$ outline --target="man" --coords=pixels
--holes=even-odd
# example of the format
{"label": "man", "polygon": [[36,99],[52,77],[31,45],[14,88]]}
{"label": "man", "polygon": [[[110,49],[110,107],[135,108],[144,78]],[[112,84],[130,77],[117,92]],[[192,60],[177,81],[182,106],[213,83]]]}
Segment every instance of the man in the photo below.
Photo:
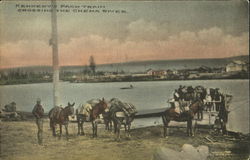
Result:
{"label": "man", "polygon": [[219,92],[219,88],[217,88],[215,89],[215,93],[214,100],[216,101],[215,104],[215,108],[217,112],[220,110],[220,106],[222,102],[221,101],[221,94]]}
{"label": "man", "polygon": [[37,99],[37,103],[34,107],[32,113],[35,117],[36,118],[36,122],[38,129],[37,138],[38,136],[38,142],[41,146],[42,143],[42,139],[43,125],[43,119],[42,119],[44,114],[44,110],[41,104],[41,102],[40,98]]}

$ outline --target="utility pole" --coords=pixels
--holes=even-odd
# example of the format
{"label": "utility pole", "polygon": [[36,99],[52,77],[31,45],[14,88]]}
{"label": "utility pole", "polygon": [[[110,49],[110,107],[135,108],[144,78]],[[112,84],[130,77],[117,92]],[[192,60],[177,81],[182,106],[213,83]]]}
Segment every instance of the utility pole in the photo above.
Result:
{"label": "utility pole", "polygon": [[58,89],[59,81],[59,64],[58,51],[58,47],[57,30],[57,9],[56,0],[51,0],[51,18],[52,30],[50,43],[52,46],[52,54],[53,72],[53,103],[54,107],[57,106],[59,106],[59,93]]}

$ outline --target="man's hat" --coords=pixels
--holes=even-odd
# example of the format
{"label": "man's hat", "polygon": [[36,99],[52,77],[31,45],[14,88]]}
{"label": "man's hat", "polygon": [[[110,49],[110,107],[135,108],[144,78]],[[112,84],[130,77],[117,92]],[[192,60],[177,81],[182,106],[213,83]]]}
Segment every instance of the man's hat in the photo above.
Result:
{"label": "man's hat", "polygon": [[39,98],[37,98],[37,102],[41,102],[41,99]]}

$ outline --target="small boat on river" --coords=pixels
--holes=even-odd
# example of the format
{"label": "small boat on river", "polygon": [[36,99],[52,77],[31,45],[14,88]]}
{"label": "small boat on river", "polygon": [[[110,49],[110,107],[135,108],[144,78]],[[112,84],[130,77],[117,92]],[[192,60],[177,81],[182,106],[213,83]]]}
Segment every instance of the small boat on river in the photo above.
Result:
{"label": "small boat on river", "polygon": [[123,87],[119,89],[133,89],[134,88],[133,85],[128,86],[130,87]]}

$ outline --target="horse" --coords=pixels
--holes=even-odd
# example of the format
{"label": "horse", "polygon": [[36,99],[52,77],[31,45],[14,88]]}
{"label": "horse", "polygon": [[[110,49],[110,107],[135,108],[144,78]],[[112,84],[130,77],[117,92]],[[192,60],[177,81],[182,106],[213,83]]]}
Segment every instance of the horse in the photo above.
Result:
{"label": "horse", "polygon": [[104,120],[105,126],[105,130],[112,131],[112,124],[111,113],[109,111],[110,107],[111,106],[107,106],[109,107],[109,109],[102,114]]}
{"label": "horse", "polygon": [[104,113],[107,108],[108,108],[108,104],[105,102],[104,98],[101,100],[97,100],[97,103],[93,103],[91,104],[87,103],[86,105],[83,105],[78,108],[76,112],[77,113],[78,131],[78,135],[84,135],[83,126],[83,125],[85,121],[89,121],[92,122],[92,128],[93,132],[92,136],[95,137],[97,137],[97,126],[100,121],[99,116]]}
{"label": "horse", "polygon": [[76,110],[76,115],[78,127],[78,135],[85,135],[83,128],[84,121],[85,122],[91,121],[90,120],[90,113],[92,109],[92,105],[88,103],[84,105],[80,104],[79,106]]}
{"label": "horse", "polygon": [[66,126],[65,127],[66,132],[66,136],[68,139],[68,126],[69,120],[68,116],[72,115],[74,112],[74,107],[75,103],[70,104],[69,102],[67,106],[65,108],[59,107],[58,106],[53,108],[49,111],[50,127],[52,128],[52,132],[53,136],[56,136],[56,134],[55,130],[56,124],[59,124],[60,128],[60,138],[62,134],[62,125]]}
{"label": "horse", "polygon": [[110,100],[110,104],[111,104],[109,113],[110,111],[111,118],[114,124],[114,133],[118,135],[117,136],[116,138],[119,142],[120,138],[120,133],[121,125],[123,124],[125,128],[125,132],[129,138],[130,136],[131,138],[130,132],[131,124],[134,119],[135,115],[137,112],[135,108],[136,107],[129,103],[124,103],[119,100],[120,99],[114,98]]}
{"label": "horse", "polygon": [[189,136],[193,136],[192,121],[196,113],[198,113],[201,109],[202,111],[203,106],[203,102],[200,100],[198,100],[190,104],[189,109],[188,111],[184,111],[181,113],[180,114],[176,112],[174,107],[171,107],[165,111],[162,115],[162,118],[164,126],[164,137],[168,136],[167,135],[167,131],[168,125],[171,120],[179,122],[187,122],[187,135]]}
{"label": "horse", "polygon": [[92,123],[93,137],[97,137],[97,127],[98,123],[100,123],[99,119],[98,119],[100,114],[103,114],[108,107],[108,104],[105,102],[104,97],[103,99],[99,101],[99,103],[95,105],[91,111],[90,116],[90,120]]}

